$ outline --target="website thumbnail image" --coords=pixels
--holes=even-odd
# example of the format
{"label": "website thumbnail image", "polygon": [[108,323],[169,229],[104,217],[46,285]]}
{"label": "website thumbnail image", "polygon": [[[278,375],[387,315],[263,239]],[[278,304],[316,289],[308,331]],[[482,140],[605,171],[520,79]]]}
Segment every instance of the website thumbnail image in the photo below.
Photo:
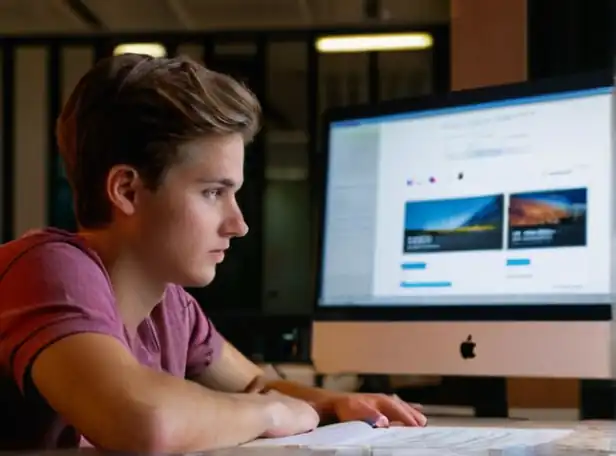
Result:
{"label": "website thumbnail image", "polygon": [[587,188],[569,188],[517,193],[416,201],[406,201],[405,206],[403,248],[405,254],[420,253],[516,249],[578,247],[587,245]]}

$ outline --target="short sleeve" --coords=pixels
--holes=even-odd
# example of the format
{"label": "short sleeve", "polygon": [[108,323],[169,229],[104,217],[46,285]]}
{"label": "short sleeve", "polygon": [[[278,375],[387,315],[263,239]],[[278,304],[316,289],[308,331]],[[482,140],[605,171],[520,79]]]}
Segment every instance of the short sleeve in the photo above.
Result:
{"label": "short sleeve", "polygon": [[109,280],[101,265],[90,254],[76,246],[65,242],[49,242],[29,249],[11,263],[0,280],[0,363],[13,377],[18,386],[23,391],[25,378],[37,355],[54,342],[73,334],[91,332],[106,334],[124,341],[123,326],[118,316]]}
{"label": "short sleeve", "polygon": [[186,378],[193,378],[199,375],[206,368],[220,357],[222,349],[224,343],[224,339],[216,329],[212,322],[207,318],[194,298],[188,293],[181,288],[181,292],[186,303],[191,327],[186,368]]}

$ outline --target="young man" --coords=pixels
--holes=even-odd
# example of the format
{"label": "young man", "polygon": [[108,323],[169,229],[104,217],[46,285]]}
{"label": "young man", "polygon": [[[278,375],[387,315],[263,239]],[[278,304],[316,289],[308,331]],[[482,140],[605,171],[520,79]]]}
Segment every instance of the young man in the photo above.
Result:
{"label": "young man", "polygon": [[104,449],[137,451],[182,452],[232,446],[263,436],[282,436],[312,430],[325,414],[342,420],[367,419],[382,427],[396,420],[409,425],[425,425],[425,416],[393,396],[337,394],[284,381],[264,382],[262,371],[225,341],[181,286],[205,286],[213,280],[217,263],[222,262],[232,238],[246,235],[248,230],[234,196],[243,181],[244,146],[259,129],[260,107],[253,95],[237,82],[184,58],[160,59],[127,54],[101,61],[80,81],[58,121],[58,145],[75,195],[76,214],[80,229],[77,235],[50,229],[32,233],[0,247],[0,422],[0,449],[78,447],[83,440]]}

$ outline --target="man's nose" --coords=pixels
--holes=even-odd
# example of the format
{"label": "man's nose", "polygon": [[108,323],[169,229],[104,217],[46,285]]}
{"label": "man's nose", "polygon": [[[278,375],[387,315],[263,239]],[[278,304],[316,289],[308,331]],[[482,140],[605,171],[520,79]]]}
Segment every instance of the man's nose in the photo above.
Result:
{"label": "man's nose", "polygon": [[236,204],[231,213],[225,222],[224,234],[230,237],[244,237],[248,233],[249,229],[248,225],[246,224],[245,220],[241,211]]}
{"label": "man's nose", "polygon": [[239,237],[243,237],[248,233],[249,229],[249,228],[243,217],[243,215],[240,215],[238,223],[237,234],[234,236]]}

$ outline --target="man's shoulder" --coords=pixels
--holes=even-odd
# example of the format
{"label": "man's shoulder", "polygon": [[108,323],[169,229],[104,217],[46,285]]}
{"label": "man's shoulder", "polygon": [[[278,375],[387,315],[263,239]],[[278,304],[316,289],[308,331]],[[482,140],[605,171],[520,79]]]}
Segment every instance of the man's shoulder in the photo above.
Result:
{"label": "man's shoulder", "polygon": [[[0,332],[2,339],[0,346],[0,403],[9,405],[0,409],[0,421],[15,423],[0,431],[0,450],[3,445],[56,446],[61,432],[63,441],[74,438],[75,447],[79,439],[55,413],[50,413],[49,407],[34,387],[30,373],[34,360],[45,350],[57,341],[72,334],[88,332],[109,335],[124,342],[123,326],[116,309],[111,287],[106,274],[96,258],[79,236],[57,230],[44,230],[29,233],[0,247]],[[44,421],[32,419],[42,413],[48,415]]]}
{"label": "man's shoulder", "polygon": [[72,233],[54,229],[47,229],[43,230],[31,231],[16,239],[0,246],[0,269],[6,264],[17,260],[34,251],[38,260],[49,258],[57,260],[63,257],[67,260],[92,264],[99,266],[100,261],[92,250],[88,248],[82,238]]}
{"label": "man's shoulder", "polygon": [[60,277],[64,275],[70,276],[75,279],[74,275],[77,271],[81,274],[104,274],[104,268],[95,253],[91,251],[79,236],[59,230],[47,229],[38,231],[32,231],[13,241],[8,242],[0,247],[0,282],[11,270],[18,270],[29,275],[31,280],[36,280],[39,274],[49,274],[55,277]]}

